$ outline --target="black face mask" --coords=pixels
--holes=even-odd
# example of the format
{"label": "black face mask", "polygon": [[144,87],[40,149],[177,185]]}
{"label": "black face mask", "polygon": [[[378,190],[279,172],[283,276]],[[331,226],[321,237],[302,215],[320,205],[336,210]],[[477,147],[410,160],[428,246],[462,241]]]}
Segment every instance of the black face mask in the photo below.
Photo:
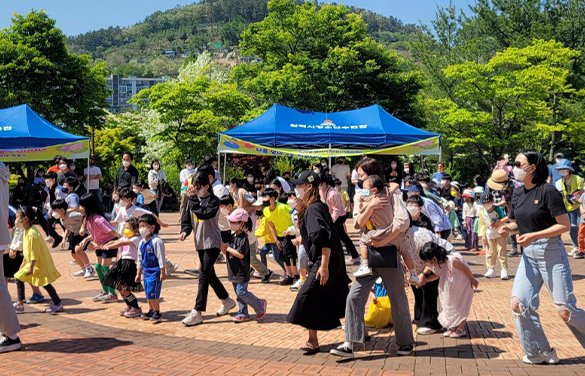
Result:
{"label": "black face mask", "polygon": [[270,205],[270,201],[263,201],[263,206],[265,207],[269,207]]}
{"label": "black face mask", "polygon": [[359,179],[358,178],[358,182],[357,184],[360,189],[363,189],[363,180]]}
{"label": "black face mask", "polygon": [[18,185],[21,187],[24,187],[25,183],[24,182],[20,182]]}
{"label": "black face mask", "polygon": [[261,217],[263,215],[263,211],[256,211],[256,215],[259,217]]}
{"label": "black face mask", "polygon": [[343,161],[338,161],[337,163],[341,165],[345,164],[344,163]]}

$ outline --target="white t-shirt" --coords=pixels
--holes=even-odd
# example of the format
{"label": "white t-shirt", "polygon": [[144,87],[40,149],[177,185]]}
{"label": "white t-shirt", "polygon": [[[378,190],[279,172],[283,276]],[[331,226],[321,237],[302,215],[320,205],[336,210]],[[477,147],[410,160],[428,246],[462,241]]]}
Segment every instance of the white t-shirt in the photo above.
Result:
{"label": "white t-shirt", "polygon": [[[220,180],[216,180],[212,185],[214,195],[218,197],[219,198],[229,195],[229,192],[225,186],[218,181]],[[218,220],[220,231],[229,231],[230,229],[229,221],[228,221],[226,216],[225,216],[220,212],[218,219]]]}
{"label": "white t-shirt", "polygon": [[334,164],[336,165],[332,166],[331,171],[334,176],[341,181],[341,185],[343,189],[348,187],[348,183],[347,176],[350,175],[350,169],[348,165]]}
{"label": "white t-shirt", "polygon": [[120,207],[117,215],[113,222],[118,222],[118,233],[123,234],[124,227],[127,220],[133,217],[137,218],[145,214],[152,214],[152,212],[146,210],[139,207],[135,205],[133,205],[127,209],[124,207]]}
{"label": "white t-shirt", "polygon": [[88,187],[88,190],[95,190],[99,189],[99,179],[92,179],[91,177],[99,175],[101,175],[101,170],[98,166],[94,166],[89,168],[89,172],[88,173],[88,168],[85,168],[84,172],[84,176],[90,176]]}
{"label": "white t-shirt", "polygon": [[[358,175],[357,170],[354,169],[351,174],[351,180],[358,180]],[[361,189],[357,186],[359,185],[355,184],[355,193],[361,192]]]}

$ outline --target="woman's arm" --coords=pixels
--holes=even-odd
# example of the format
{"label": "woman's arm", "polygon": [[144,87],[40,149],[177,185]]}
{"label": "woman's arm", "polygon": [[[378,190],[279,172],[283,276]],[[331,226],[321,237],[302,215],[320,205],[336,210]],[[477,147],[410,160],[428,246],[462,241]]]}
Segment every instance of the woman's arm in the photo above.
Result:
{"label": "woman's arm", "polygon": [[534,241],[540,239],[549,238],[561,235],[566,232],[570,231],[571,226],[568,214],[563,214],[556,217],[555,218],[558,223],[546,229],[537,232],[529,233],[524,234],[518,237],[518,242],[521,246],[525,247],[529,245]]}
{"label": "woman's arm", "polygon": [[372,200],[366,207],[363,213],[360,214],[356,219],[354,227],[357,229],[364,228],[370,219],[373,212],[376,207],[374,200]]}
{"label": "woman's arm", "polygon": [[329,277],[329,272],[328,268],[331,251],[331,249],[323,246],[322,251],[322,255],[321,264],[317,272],[316,277],[320,280],[320,284],[324,286],[327,282]]}

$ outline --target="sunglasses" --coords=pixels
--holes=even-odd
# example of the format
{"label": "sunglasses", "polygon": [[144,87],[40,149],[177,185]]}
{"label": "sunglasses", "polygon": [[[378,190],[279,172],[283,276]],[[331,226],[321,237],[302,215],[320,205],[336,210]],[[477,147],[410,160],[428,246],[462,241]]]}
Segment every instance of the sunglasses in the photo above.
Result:
{"label": "sunglasses", "polygon": [[522,167],[522,163],[519,161],[515,161],[513,165],[513,166],[517,168],[521,168]]}

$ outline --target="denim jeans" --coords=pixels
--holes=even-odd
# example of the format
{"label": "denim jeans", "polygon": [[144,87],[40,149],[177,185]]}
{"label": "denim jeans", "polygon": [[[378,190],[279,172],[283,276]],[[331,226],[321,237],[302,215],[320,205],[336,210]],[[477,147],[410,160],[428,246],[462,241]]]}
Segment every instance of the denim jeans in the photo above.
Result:
{"label": "denim jeans", "polygon": [[578,235],[579,227],[581,219],[580,209],[578,207],[578,209],[571,211],[568,212],[569,217],[571,226],[570,232],[570,236],[572,244],[574,248],[578,248]]}
{"label": "denim jeans", "polygon": [[305,245],[300,245],[299,248],[299,261],[298,261],[300,270],[301,269],[308,269],[308,255],[304,246]]}
{"label": "denim jeans", "polygon": [[551,348],[542,327],[537,310],[539,306],[539,295],[543,282],[546,286],[559,313],[569,311],[569,319],[566,324],[581,345],[585,348],[585,311],[576,307],[576,299],[573,293],[573,286],[568,258],[560,236],[548,239],[538,239],[525,248],[514,281],[512,293],[512,306],[518,304],[514,317],[521,345],[525,353],[529,358],[534,357]]}
{"label": "denim jeans", "polygon": [[265,244],[261,250],[260,255],[262,263],[268,267],[267,259],[266,255],[271,251],[272,251],[273,257],[275,262],[281,267],[283,271],[285,271],[285,267],[283,262],[280,259],[280,250],[276,244],[277,243],[268,243],[270,244]]}
{"label": "denim jeans", "polygon": [[252,307],[256,313],[256,314],[260,314],[264,312],[261,300],[257,298],[254,294],[248,291],[248,282],[243,283],[233,283],[234,290],[237,296],[237,300],[239,305],[239,309],[238,314],[249,318],[248,305]]}

